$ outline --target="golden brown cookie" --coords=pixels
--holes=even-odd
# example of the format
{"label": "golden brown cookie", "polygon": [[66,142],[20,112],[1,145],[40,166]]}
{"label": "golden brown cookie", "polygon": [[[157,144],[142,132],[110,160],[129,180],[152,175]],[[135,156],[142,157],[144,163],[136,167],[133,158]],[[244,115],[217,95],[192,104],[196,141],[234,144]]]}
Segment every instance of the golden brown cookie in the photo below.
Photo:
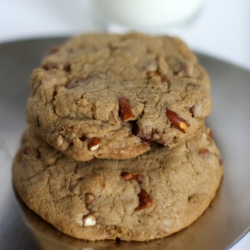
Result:
{"label": "golden brown cookie", "polygon": [[152,141],[165,145],[171,148],[197,135],[203,125],[204,119],[211,111],[210,86],[207,74],[199,64],[196,58],[183,42],[176,38],[170,37],[152,37],[140,34],[115,35],[105,34],[88,34],[70,39],[62,47],[53,48],[50,55],[43,60],[40,67],[35,69],[31,77],[31,93],[27,103],[27,120],[31,127],[48,143],[71,158],[82,161],[87,161],[93,158],[120,159],[133,158],[149,150]]}
{"label": "golden brown cookie", "polygon": [[36,213],[59,230],[69,235],[86,240],[95,240],[114,239],[144,241],[167,236],[188,226],[202,214],[212,200],[219,185],[223,170],[218,149],[206,131],[200,133],[197,137],[170,150],[163,146],[155,145],[146,153],[133,159],[123,160],[107,160],[95,159],[85,162],[76,162],[50,146],[37,136],[30,128],[24,132],[21,148],[15,159],[13,170],[13,177],[15,188],[25,203]]}

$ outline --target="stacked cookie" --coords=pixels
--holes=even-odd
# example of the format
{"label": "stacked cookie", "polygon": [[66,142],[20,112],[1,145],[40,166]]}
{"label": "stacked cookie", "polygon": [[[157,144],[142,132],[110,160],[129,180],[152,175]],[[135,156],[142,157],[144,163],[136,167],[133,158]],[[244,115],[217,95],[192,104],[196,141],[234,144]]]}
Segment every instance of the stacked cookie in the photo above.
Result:
{"label": "stacked cookie", "polygon": [[61,231],[74,237],[90,240],[117,239],[143,241],[167,236],[188,226],[202,214],[214,196],[223,172],[219,152],[211,137],[211,132],[204,127],[204,120],[209,114],[211,110],[210,85],[208,76],[195,57],[183,42],[176,38],[168,37],[154,37],[138,34],[117,35],[99,34],[89,34],[72,38],[60,47],[54,47],[42,62],[41,66],[33,71],[31,78],[31,93],[27,103],[27,120],[30,126],[24,131],[21,148],[15,159],[13,170],[14,185],[21,197],[27,205],[44,219]]}

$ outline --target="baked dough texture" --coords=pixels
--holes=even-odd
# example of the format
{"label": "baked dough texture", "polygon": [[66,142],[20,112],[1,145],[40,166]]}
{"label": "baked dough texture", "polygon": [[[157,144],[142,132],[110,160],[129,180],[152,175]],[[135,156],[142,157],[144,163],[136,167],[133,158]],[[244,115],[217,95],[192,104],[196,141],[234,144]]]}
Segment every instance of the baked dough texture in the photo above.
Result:
{"label": "baked dough texture", "polygon": [[24,202],[36,213],[56,228],[64,233],[78,238],[92,241],[118,238],[127,241],[145,241],[165,237],[186,227],[198,218],[208,206],[213,198],[219,185],[223,171],[222,163],[218,149],[206,129],[194,138],[170,150],[166,147],[156,144],[152,145],[151,149],[144,154],[133,159],[121,160],[109,160],[95,159],[81,163],[69,158],[43,141],[32,129],[27,128],[23,135],[21,147],[15,158],[13,169],[13,179],[15,188]]}
{"label": "baked dough texture", "polygon": [[53,47],[40,66],[34,70],[30,78],[31,92],[27,104],[26,112],[29,125],[49,144],[69,157],[79,161],[87,161],[93,158],[114,159],[126,159],[135,157],[144,153],[150,149],[151,142],[156,142],[172,148],[190,139],[198,134],[204,122],[204,118],[208,116],[211,110],[210,85],[208,75],[199,64],[195,56],[182,41],[177,38],[165,36],[159,37],[153,37],[140,34],[133,33],[124,35],[96,34],[87,34],[72,38],[59,47]]}

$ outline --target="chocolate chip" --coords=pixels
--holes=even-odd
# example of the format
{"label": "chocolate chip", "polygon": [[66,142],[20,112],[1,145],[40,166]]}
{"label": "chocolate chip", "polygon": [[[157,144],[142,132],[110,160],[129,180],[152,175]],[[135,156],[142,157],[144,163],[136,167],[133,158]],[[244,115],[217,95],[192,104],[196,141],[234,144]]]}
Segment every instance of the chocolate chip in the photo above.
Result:
{"label": "chocolate chip", "polygon": [[139,127],[136,121],[133,121],[131,122],[132,126],[132,132],[136,137],[138,135],[139,131]]}
{"label": "chocolate chip", "polygon": [[31,157],[39,159],[37,158],[40,158],[40,152],[36,149],[30,146],[26,146],[23,150],[23,153]]}
{"label": "chocolate chip", "polygon": [[87,138],[87,137],[83,135],[83,137],[82,135],[79,139],[84,142]]}
{"label": "chocolate chip", "polygon": [[193,105],[189,110],[192,115],[192,117],[195,117],[195,105]]}

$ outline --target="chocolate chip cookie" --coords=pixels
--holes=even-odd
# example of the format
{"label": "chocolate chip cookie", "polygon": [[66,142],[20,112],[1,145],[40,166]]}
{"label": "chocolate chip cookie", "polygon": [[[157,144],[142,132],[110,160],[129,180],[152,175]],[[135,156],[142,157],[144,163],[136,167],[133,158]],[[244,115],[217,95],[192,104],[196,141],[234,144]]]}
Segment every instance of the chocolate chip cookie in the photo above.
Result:
{"label": "chocolate chip cookie", "polygon": [[211,109],[210,84],[207,74],[199,64],[195,56],[182,41],[177,38],[167,36],[155,37],[135,33],[123,35],[97,34],[88,34],[72,38],[63,45],[52,49],[47,57],[42,61],[41,66],[33,71],[31,78],[31,93],[27,103],[27,120],[31,127],[48,143],[71,158],[81,161],[87,161],[93,158],[124,159],[135,157],[149,150],[151,142],[156,142],[172,148],[184,142],[198,134],[203,124],[204,118],[209,115]]}
{"label": "chocolate chip cookie", "polygon": [[212,200],[219,185],[223,170],[219,152],[206,130],[193,139],[182,144],[170,150],[158,144],[154,144],[148,152],[133,159],[121,160],[110,160],[94,159],[90,161],[82,162],[74,161],[50,146],[34,133],[31,129],[27,129],[23,135],[21,148],[15,158],[13,169],[13,177],[15,188],[25,203],[36,213],[59,230],[69,235],[86,240],[95,240],[114,239],[144,241],[167,236],[188,226],[202,214]]}

